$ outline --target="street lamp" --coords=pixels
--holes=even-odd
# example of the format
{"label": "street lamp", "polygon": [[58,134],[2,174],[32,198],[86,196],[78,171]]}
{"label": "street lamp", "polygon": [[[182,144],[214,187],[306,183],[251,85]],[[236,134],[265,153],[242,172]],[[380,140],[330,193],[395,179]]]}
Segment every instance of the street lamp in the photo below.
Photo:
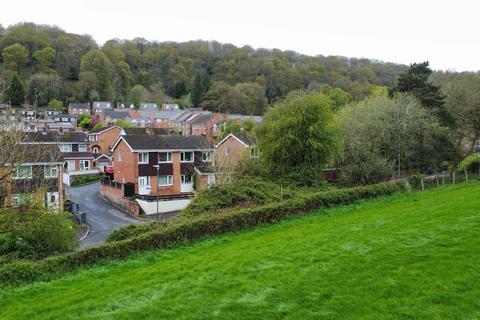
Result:
{"label": "street lamp", "polygon": [[160,166],[157,164],[152,166],[155,167],[157,171],[156,191],[156,210],[157,220],[159,217],[159,201],[158,194],[159,176],[159,170]]}

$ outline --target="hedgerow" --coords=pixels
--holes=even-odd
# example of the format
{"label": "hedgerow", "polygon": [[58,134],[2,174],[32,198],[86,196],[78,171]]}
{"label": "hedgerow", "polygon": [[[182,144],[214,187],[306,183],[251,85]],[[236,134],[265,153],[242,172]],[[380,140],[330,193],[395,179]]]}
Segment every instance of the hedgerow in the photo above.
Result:
{"label": "hedgerow", "polygon": [[194,216],[187,221],[163,224],[161,228],[135,237],[119,241],[107,243],[101,246],[90,248],[76,252],[52,257],[40,261],[32,262],[18,261],[0,266],[0,286],[15,286],[39,280],[48,280],[54,278],[63,273],[72,271],[80,267],[106,261],[126,258],[134,254],[148,250],[175,246],[183,243],[200,239],[207,236],[212,236],[245,229],[260,224],[273,223],[291,216],[304,214],[313,209],[351,203],[363,199],[392,194],[397,191],[403,190],[402,186],[390,184],[380,184],[348,189],[328,191],[305,195],[291,199],[256,207],[227,211],[223,214]]}

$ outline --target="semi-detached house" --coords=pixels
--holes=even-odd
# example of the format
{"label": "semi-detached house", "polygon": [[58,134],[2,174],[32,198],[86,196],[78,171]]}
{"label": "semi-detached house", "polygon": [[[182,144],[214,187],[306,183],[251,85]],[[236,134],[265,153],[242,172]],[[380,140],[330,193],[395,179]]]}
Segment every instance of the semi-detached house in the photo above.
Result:
{"label": "semi-detached house", "polygon": [[[206,172],[205,168],[209,167],[213,158],[213,145],[208,137],[198,136],[187,137],[183,136],[171,136],[136,134],[119,136],[119,138],[112,149],[113,153],[114,183],[116,187],[121,186],[119,191],[102,186],[101,194],[120,205],[128,203],[121,198],[136,199],[144,211],[149,211],[139,199],[149,200],[161,198],[165,200],[192,196],[194,192],[194,183],[198,189],[206,187],[209,183],[213,183],[214,179],[206,174],[198,174],[198,172]],[[160,212],[172,211],[165,207],[173,202],[162,201]],[[128,205],[123,205],[128,209]]]}

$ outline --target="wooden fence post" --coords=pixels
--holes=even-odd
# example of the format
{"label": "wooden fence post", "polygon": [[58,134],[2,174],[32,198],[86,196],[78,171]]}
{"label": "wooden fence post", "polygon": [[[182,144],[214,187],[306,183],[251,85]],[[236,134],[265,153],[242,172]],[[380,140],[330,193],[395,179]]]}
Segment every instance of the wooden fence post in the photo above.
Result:
{"label": "wooden fence post", "polygon": [[466,168],[464,168],[465,179],[467,183],[468,181],[468,172]]}
{"label": "wooden fence post", "polygon": [[424,190],[424,180],[422,176],[421,181],[421,186],[423,192]]}
{"label": "wooden fence post", "polygon": [[439,180],[437,174],[435,177],[437,187],[439,187]]}
{"label": "wooden fence post", "polygon": [[453,171],[452,174],[452,181],[454,185],[455,183],[455,171]]}
{"label": "wooden fence post", "polygon": [[445,185],[445,173],[443,173],[442,176],[442,185]]}

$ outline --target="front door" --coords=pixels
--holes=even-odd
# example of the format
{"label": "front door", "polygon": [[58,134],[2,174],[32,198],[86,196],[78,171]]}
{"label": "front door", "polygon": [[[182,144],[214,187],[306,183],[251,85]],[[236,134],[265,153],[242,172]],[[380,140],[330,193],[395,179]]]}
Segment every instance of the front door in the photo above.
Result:
{"label": "front door", "polygon": [[142,195],[149,195],[151,191],[150,181],[150,177],[148,176],[140,176],[138,179],[139,190],[139,194]]}
{"label": "front door", "polygon": [[193,185],[192,176],[190,175],[181,175],[181,180],[180,191],[183,192],[193,192]]}

